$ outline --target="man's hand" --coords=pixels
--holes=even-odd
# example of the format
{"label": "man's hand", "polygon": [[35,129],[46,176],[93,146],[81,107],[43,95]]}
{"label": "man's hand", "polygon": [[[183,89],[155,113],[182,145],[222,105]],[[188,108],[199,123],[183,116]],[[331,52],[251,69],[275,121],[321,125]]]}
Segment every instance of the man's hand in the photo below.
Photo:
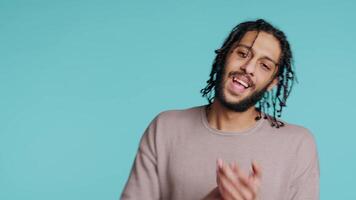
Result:
{"label": "man's hand", "polygon": [[221,196],[223,200],[255,200],[257,199],[261,182],[262,173],[261,168],[254,160],[252,163],[252,173],[248,176],[241,171],[239,167],[235,162],[231,164],[226,164],[223,160],[219,159],[217,161],[217,182],[219,191]]}

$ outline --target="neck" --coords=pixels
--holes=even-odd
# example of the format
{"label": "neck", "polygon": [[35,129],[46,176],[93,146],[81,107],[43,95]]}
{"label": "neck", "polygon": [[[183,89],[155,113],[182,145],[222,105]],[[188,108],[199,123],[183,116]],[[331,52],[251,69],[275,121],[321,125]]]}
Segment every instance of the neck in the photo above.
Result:
{"label": "neck", "polygon": [[255,119],[258,115],[258,113],[254,107],[254,106],[243,112],[236,112],[228,109],[222,105],[219,101],[215,99],[213,103],[211,105],[207,110],[207,118],[209,123],[211,127],[222,131],[231,132],[241,132],[246,130],[252,127],[256,124],[256,120]]}

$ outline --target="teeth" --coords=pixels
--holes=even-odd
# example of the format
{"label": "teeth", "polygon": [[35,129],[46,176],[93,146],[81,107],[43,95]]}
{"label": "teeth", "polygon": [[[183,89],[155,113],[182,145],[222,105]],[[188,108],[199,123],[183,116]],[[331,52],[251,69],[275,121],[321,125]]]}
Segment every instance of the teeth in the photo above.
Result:
{"label": "teeth", "polygon": [[237,77],[233,77],[233,81],[235,81],[239,83],[245,87],[245,88],[249,87],[248,83],[245,82],[236,78]]}
{"label": "teeth", "polygon": [[240,80],[237,80],[237,82],[238,82],[246,88],[248,87],[248,84]]}

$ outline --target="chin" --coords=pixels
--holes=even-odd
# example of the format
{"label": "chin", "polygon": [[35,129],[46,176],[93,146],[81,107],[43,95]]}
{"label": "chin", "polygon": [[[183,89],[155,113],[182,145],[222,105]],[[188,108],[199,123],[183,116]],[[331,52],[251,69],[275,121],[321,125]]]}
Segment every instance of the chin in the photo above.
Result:
{"label": "chin", "polygon": [[220,101],[223,105],[225,103],[232,104],[238,104],[245,99],[245,98],[241,96],[237,96],[229,93],[224,93],[222,97],[221,95],[222,99],[221,97]]}
{"label": "chin", "polygon": [[225,90],[223,96],[226,102],[233,103],[238,103],[245,99],[249,96],[249,92],[246,91],[245,94],[233,94],[231,93],[227,90]]}

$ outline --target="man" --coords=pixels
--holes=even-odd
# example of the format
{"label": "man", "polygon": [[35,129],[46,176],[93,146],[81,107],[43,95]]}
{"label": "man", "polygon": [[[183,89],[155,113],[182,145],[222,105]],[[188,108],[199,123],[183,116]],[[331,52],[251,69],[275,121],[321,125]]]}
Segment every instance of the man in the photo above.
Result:
{"label": "man", "polygon": [[162,112],[153,120],[143,135],[130,176],[121,196],[121,200],[142,199],[151,200],[155,199],[180,200],[216,199],[233,200],[257,199],[268,200],[312,200],[319,199],[319,165],[316,145],[312,134],[306,129],[300,126],[289,124],[280,120],[282,109],[285,105],[295,79],[295,75],[292,66],[292,55],[289,43],[284,33],[263,20],[243,22],[236,26],[224,42],[222,47],[216,51],[217,55],[215,59],[207,86],[201,90],[203,96],[208,99],[209,104],[184,110],[178,110]]}

